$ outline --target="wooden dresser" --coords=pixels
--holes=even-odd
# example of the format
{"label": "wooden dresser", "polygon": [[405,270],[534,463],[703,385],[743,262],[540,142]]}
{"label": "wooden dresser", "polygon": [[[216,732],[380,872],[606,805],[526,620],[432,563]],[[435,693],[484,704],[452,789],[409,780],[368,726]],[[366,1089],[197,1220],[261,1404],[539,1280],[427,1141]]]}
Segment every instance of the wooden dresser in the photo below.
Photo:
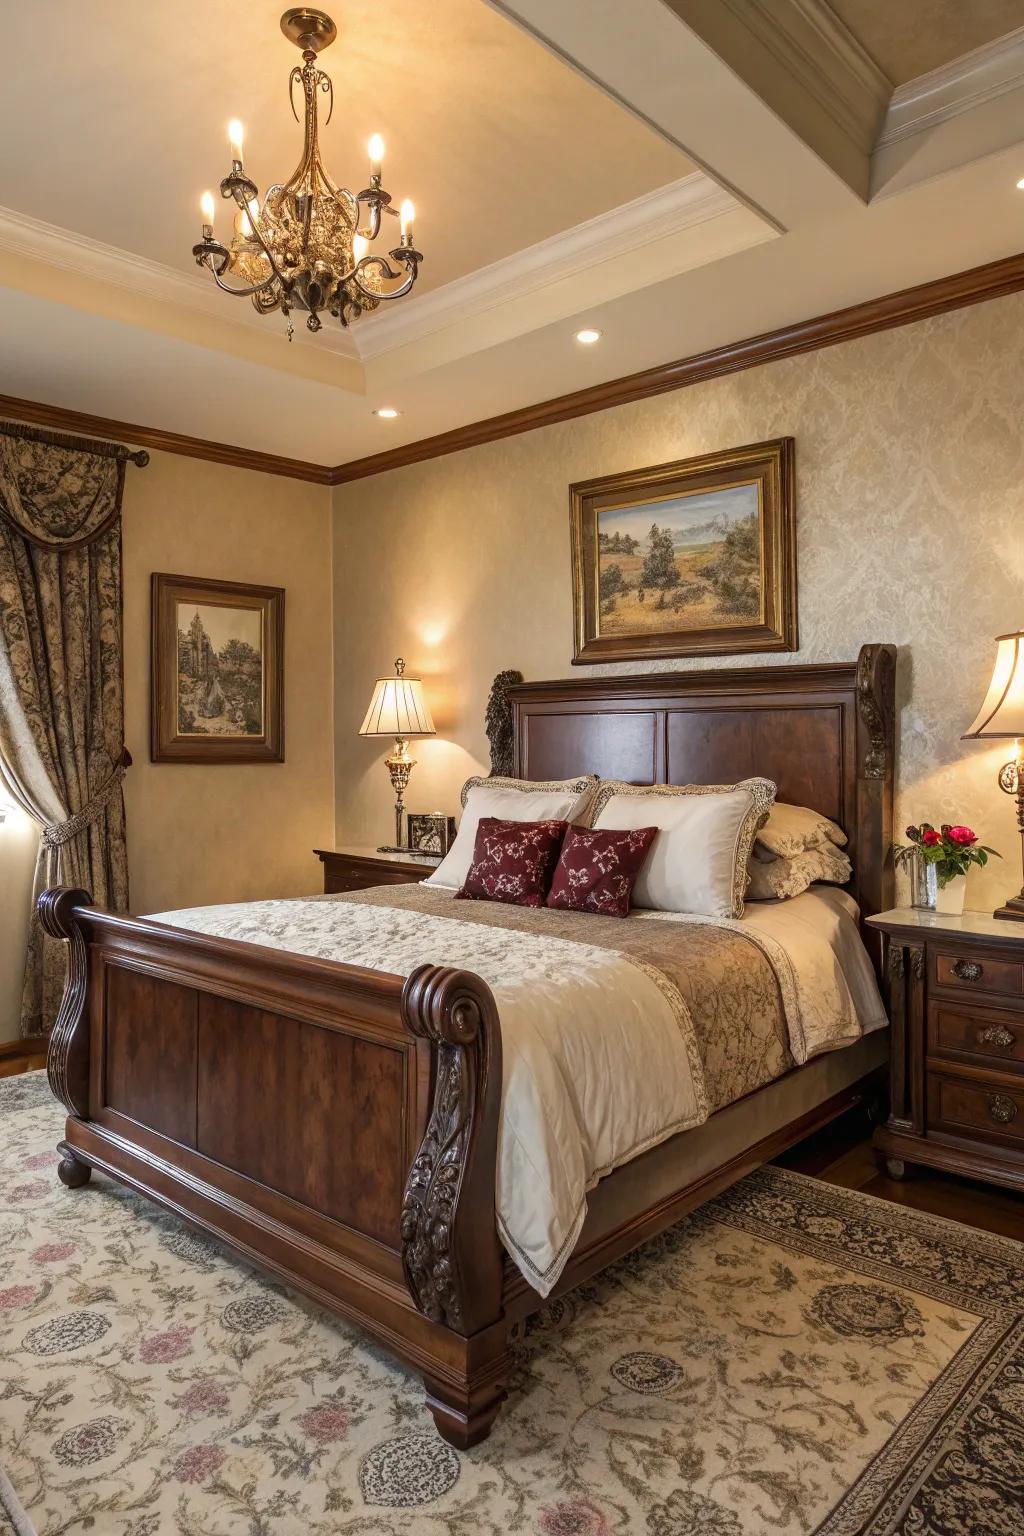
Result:
{"label": "wooden dresser", "polygon": [[381,852],[375,848],[357,847],[346,847],[333,850],[313,850],[324,865],[324,890],[327,895],[360,890],[382,885],[412,883],[424,879],[440,862],[440,858]]}
{"label": "wooden dresser", "polygon": [[973,912],[956,917],[911,909],[897,909],[868,920],[887,936],[886,972],[892,1030],[890,1117],[874,1137],[892,1178],[902,1177],[907,1163],[916,1163],[1024,1190],[1024,925]]}

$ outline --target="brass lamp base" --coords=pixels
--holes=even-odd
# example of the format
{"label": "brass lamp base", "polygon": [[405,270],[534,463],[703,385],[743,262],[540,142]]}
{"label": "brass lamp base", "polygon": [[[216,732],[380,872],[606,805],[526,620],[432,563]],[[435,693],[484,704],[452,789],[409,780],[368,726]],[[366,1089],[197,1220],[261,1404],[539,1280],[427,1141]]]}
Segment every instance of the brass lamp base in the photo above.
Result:
{"label": "brass lamp base", "polygon": [[[410,758],[408,747],[408,739],[396,737],[394,752],[384,760],[396,795],[395,814],[395,844],[401,851],[402,839],[403,796],[416,760]],[[390,849],[380,849],[377,851],[394,851]]]}
{"label": "brass lamp base", "polygon": [[[1004,764],[999,773],[998,780],[1001,790],[1015,797],[1018,829],[1022,840],[1022,865],[1024,865],[1024,758],[1021,754],[1021,742],[1017,741],[1017,760]],[[1024,921],[1024,887],[1019,895],[1009,899],[1004,905],[993,913],[994,918],[1007,920]]]}

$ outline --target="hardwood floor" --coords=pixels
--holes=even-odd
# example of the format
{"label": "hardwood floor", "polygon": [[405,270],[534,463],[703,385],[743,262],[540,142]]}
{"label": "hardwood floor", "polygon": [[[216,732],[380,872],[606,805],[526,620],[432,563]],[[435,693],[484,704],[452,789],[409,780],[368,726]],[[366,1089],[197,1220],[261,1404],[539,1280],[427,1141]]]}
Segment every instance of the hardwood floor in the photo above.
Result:
{"label": "hardwood floor", "polygon": [[0,1043],[0,1078],[14,1075],[44,1067],[46,1062],[47,1041],[41,1037],[21,1039],[12,1042]]}
{"label": "hardwood floor", "polygon": [[774,1160],[781,1166],[903,1205],[1019,1240],[1024,1240],[1024,1195],[979,1182],[934,1171],[907,1167],[907,1177],[902,1181],[891,1180],[878,1165],[871,1144],[871,1128],[863,1111],[854,1111]]}

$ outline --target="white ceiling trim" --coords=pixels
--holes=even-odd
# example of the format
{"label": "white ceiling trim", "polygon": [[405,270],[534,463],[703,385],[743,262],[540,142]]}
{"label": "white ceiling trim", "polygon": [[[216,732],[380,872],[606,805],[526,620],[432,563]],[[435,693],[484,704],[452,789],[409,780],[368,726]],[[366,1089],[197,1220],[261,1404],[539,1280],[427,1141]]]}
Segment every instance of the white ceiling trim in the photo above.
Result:
{"label": "white ceiling trim", "polygon": [[[592,268],[642,250],[654,241],[677,235],[728,215],[743,206],[706,174],[694,173],[421,296],[399,310],[375,314],[356,339],[361,359],[376,357],[499,307],[508,306],[554,284],[578,277]],[[680,249],[679,271],[694,265],[692,255]]]}
{"label": "white ceiling trim", "polygon": [[879,149],[930,129],[1024,85],[1024,31],[1022,27],[935,70],[916,78],[897,88],[892,97],[878,142]]}
{"label": "white ceiling trim", "polygon": [[[249,303],[231,299],[216,287],[209,274],[176,270],[149,259],[0,206],[0,249],[29,260],[123,289],[162,304],[173,304],[214,316],[219,320],[259,328],[262,335],[267,335],[275,320],[259,316]],[[358,353],[352,337],[345,330],[325,327],[318,337],[306,339],[301,332],[301,317],[296,317],[296,341],[303,345],[327,347],[334,352],[358,360]]]}

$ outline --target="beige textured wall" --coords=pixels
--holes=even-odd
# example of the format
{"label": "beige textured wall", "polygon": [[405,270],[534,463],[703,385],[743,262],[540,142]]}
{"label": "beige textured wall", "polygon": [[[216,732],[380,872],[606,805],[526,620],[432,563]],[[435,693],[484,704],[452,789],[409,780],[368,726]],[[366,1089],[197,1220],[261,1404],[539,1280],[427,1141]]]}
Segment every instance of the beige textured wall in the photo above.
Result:
{"label": "beige textured wall", "polygon": [[[128,467],[124,507],[124,578],[126,739],[135,762],[126,779],[131,905],[136,914],[199,903],[306,893],[320,889],[321,867],[310,851],[333,837],[330,494],[327,488],[156,452],[145,470]],[[153,570],[285,587],[285,763],[229,765],[152,764],[149,760],[150,577]]]}
{"label": "beige textured wall", "polygon": [[[340,842],[370,842],[389,832],[390,789],[381,763],[386,747],[356,737],[374,676],[399,653],[423,676],[440,736],[418,744],[409,803],[413,809],[455,811],[461,780],[487,762],[482,708],[494,672],[515,665],[531,679],[569,675],[572,646],[567,486],[577,480],[782,435],[796,436],[801,652],[765,661],[852,660],[864,641],[894,641],[900,646],[898,819],[965,820],[1006,856],[970,880],[968,904],[987,907],[1020,887],[1020,851],[1010,802],[994,783],[1004,748],[960,741],[990,678],[996,633],[1024,625],[1024,369],[1024,296],[1016,296],[337,488],[334,492],[337,834]],[[585,671],[641,669],[633,664]]]}

